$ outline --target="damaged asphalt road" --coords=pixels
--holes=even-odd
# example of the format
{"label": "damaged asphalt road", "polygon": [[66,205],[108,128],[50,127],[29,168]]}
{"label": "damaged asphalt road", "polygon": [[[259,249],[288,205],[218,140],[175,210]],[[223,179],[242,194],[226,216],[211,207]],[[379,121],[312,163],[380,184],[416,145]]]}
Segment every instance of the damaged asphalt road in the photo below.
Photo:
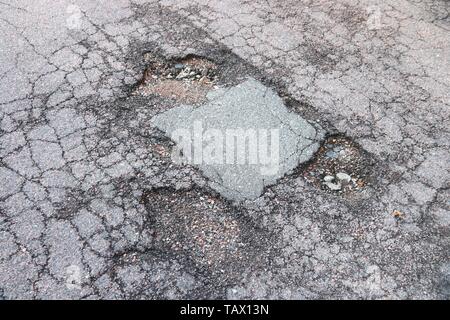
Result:
{"label": "damaged asphalt road", "polygon": [[[448,1],[287,1],[181,1],[177,0],[33,1],[15,0],[0,4],[0,299],[203,299],[207,298],[266,299],[446,299],[450,298],[450,150],[450,5]],[[245,172],[172,161],[171,154],[176,146],[166,128],[207,118],[214,128],[226,129],[231,122],[242,128],[250,120],[285,123],[285,117],[304,124],[296,134],[291,122],[279,156],[288,157],[287,164],[275,177],[265,180],[247,168]],[[223,100],[239,100],[253,89],[255,94],[241,109],[252,115],[245,117],[223,108]],[[181,115],[189,107],[192,118],[184,117],[178,122],[167,115]],[[249,112],[264,99],[271,100],[258,112]],[[238,184],[251,181],[252,189]]]}

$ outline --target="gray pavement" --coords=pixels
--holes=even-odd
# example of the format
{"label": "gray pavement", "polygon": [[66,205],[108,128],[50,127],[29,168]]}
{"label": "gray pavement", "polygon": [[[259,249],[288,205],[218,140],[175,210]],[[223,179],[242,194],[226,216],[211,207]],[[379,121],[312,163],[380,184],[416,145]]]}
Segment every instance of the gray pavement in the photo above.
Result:
{"label": "gray pavement", "polygon": [[[450,2],[441,0],[399,1],[350,0],[346,1],[204,0],[23,1],[0,1],[0,299],[248,298],[301,299],[448,299],[450,295],[450,147]],[[292,116],[322,128],[326,139],[313,157],[238,203],[231,202],[198,166],[174,163],[169,155],[175,144],[151,123],[160,116],[178,110],[187,100],[203,99],[202,91],[231,90],[251,77],[283,100],[272,104],[281,113],[285,106]],[[197,80],[176,78],[162,71],[195,56],[209,58],[218,69],[207,74],[197,99],[187,96]],[[337,188],[330,188],[344,172],[350,177]],[[149,85],[149,95],[135,89]],[[270,119],[270,113],[255,116],[262,120]]]}
{"label": "gray pavement", "polygon": [[237,201],[257,198],[262,194],[265,187],[272,185],[279,179],[296,168],[299,164],[310,160],[319,147],[319,143],[324,135],[321,129],[316,129],[298,115],[287,110],[279,96],[267,87],[252,78],[234,87],[210,92],[208,96],[209,102],[201,107],[183,106],[169,110],[151,119],[154,125],[178,142],[180,151],[186,156],[178,161],[197,166],[205,177],[209,179],[209,186],[227,199]]}

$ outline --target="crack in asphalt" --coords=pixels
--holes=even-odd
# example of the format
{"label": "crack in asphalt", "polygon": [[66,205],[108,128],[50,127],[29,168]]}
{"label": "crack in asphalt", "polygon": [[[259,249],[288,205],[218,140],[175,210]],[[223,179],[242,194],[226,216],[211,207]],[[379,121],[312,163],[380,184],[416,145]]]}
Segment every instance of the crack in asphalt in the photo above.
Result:
{"label": "crack in asphalt", "polygon": [[[450,128],[448,1],[387,1],[353,0],[347,3],[324,1],[229,0],[223,1],[138,0],[113,1],[101,6],[93,2],[61,1],[44,4],[18,0],[10,4],[0,2],[0,51],[0,239],[0,299],[175,298],[310,299],[449,298],[449,240],[450,221],[449,154]],[[155,115],[178,106],[177,102],[152,95],[145,97],[131,96],[147,66],[143,55],[150,50],[169,60],[193,55],[212,59],[220,68],[222,85],[233,86],[250,76],[295,102],[292,109],[309,121],[317,121],[329,134],[344,134],[374,159],[370,186],[341,196],[319,188],[303,176],[312,172],[307,163],[265,190],[260,197],[235,205],[215,194],[202,174],[192,167],[174,164],[156,150],[156,145],[171,146],[160,132],[155,132],[149,123]],[[157,210],[185,202],[188,213],[176,212],[179,219],[206,221],[248,221],[234,234],[211,224],[210,243],[192,244],[203,233],[201,228],[184,229],[185,234],[177,234],[181,226],[167,224],[171,217],[156,214],[156,223],[172,237],[167,242],[155,240],[151,218],[156,209],[142,200],[147,189],[172,188],[171,196],[158,196]],[[218,245],[224,239],[251,239],[237,262],[239,273],[222,258],[234,251]],[[379,27],[367,24],[375,18],[368,9],[375,4],[382,17]],[[168,248],[180,236],[189,247],[180,251]],[[216,217],[208,198],[223,206]],[[209,252],[213,263],[209,266],[201,252]],[[259,257],[256,264],[250,257]],[[231,270],[227,276],[221,270]]]}

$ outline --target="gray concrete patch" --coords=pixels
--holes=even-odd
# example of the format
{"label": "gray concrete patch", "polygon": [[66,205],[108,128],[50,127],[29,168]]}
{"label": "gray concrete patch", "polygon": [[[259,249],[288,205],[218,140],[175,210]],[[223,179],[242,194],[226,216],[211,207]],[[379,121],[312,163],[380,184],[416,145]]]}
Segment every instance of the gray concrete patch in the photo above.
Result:
{"label": "gray concrete patch", "polygon": [[[308,122],[298,115],[288,111],[280,97],[272,90],[256,80],[251,78],[233,88],[219,89],[208,94],[209,102],[198,108],[191,106],[183,106],[169,110],[153,118],[152,123],[178,143],[178,147],[184,154],[184,161],[197,166],[210,181],[210,186],[228,199],[235,200],[253,199],[261,195],[265,187],[273,184],[301,163],[309,160],[319,147],[319,142],[324,138],[324,131]],[[245,156],[245,161],[239,161],[239,149]],[[182,136],[184,131],[190,134],[188,138]],[[267,154],[269,161],[263,159]],[[266,152],[269,147],[270,153]]]}

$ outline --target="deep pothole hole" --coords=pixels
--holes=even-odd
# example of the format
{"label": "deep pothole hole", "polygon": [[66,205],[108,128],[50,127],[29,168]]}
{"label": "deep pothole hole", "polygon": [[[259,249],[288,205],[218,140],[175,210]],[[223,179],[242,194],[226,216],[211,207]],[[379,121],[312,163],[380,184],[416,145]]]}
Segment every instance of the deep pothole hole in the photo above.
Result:
{"label": "deep pothole hole", "polygon": [[253,66],[239,57],[227,48],[217,43],[213,45],[198,48],[198,52],[174,56],[169,56],[154,43],[139,43],[134,46],[133,57],[141,70],[142,75],[138,83],[131,88],[131,96],[153,96],[171,100],[176,103],[193,104],[199,104],[205,101],[205,96],[207,92],[218,87],[229,87],[239,84],[247,78],[252,77],[266,83],[271,82],[270,77],[265,77]]}
{"label": "deep pothole hole", "polygon": [[217,66],[212,62],[204,58],[197,56],[188,56],[181,59],[164,60],[153,53],[149,52],[144,55],[144,59],[147,65],[148,65],[144,72],[142,79],[133,94],[143,95],[144,96],[155,95],[161,98],[171,99],[179,103],[188,104],[197,104],[206,101],[206,95],[210,90],[214,88],[217,78],[216,72]]}
{"label": "deep pothole hole", "polygon": [[229,203],[217,195],[194,188],[187,190],[179,190],[169,187],[160,187],[144,190],[142,197],[142,202],[146,208],[148,216],[148,231],[153,239],[153,245],[155,249],[162,250],[182,259],[187,259],[197,267],[220,273],[229,278],[238,278],[242,269],[247,267],[262,268],[266,263],[268,242],[272,238],[267,232],[256,227],[252,220],[242,214],[238,214]]}
{"label": "deep pothole hole", "polygon": [[331,135],[326,138],[312,160],[303,167],[301,172],[304,178],[318,188],[326,191],[341,194],[346,194],[361,191],[373,184],[376,167],[376,163],[373,157],[354,141],[348,137],[341,135]]}

